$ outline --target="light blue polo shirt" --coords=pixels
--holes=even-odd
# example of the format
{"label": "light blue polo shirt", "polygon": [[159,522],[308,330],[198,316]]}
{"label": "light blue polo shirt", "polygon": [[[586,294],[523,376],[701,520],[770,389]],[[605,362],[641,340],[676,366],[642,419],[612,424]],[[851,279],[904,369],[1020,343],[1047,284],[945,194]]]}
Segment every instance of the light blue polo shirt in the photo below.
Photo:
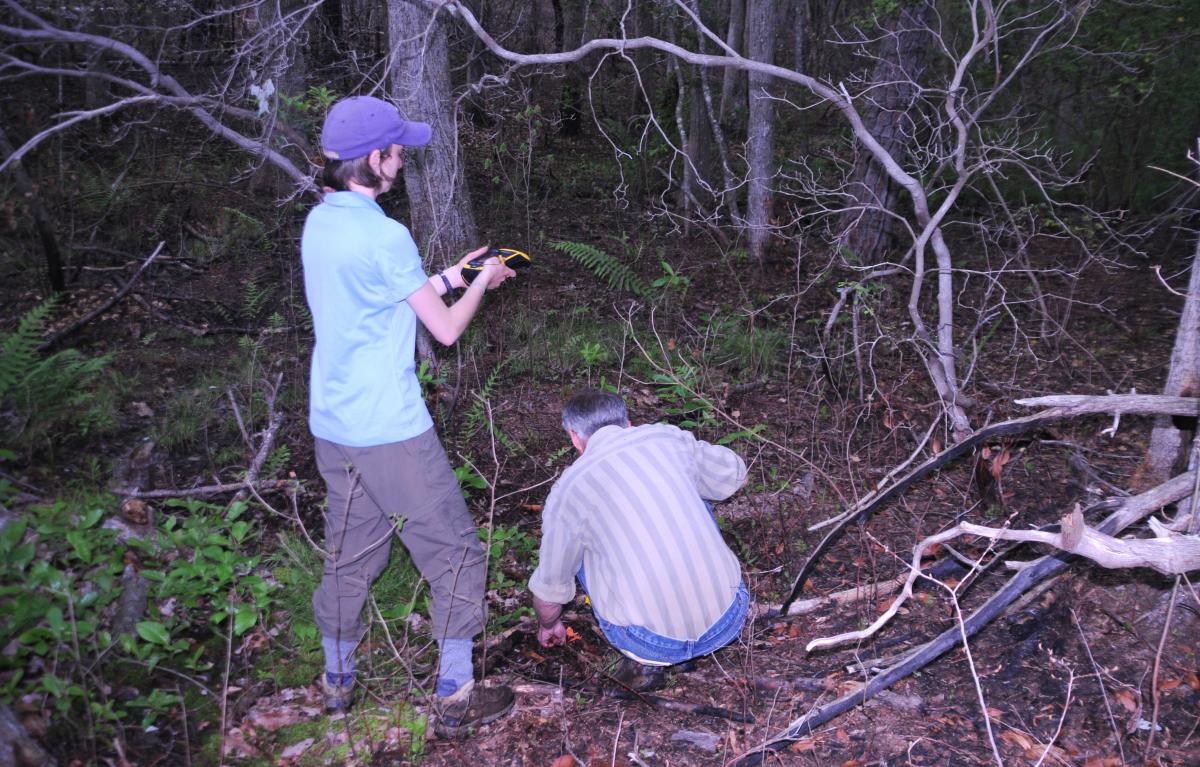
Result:
{"label": "light blue polo shirt", "polygon": [[415,243],[407,227],[387,217],[377,203],[366,196],[349,191],[329,193],[308,215],[300,242],[306,295],[312,314],[316,341],[311,364],[309,426],[314,436],[346,446],[365,447],[401,441],[420,435],[433,426],[416,374],[414,349],[418,319],[405,299],[427,282]]}

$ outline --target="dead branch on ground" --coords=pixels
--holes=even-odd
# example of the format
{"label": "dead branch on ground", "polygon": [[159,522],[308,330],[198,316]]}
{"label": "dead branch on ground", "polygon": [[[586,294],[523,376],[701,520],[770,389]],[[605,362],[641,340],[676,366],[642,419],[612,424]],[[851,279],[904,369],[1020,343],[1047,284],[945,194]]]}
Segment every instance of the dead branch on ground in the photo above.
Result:
{"label": "dead branch on ground", "polygon": [[780,613],[786,614],[816,565],[832,545],[851,525],[865,521],[916,482],[989,441],[1022,433],[1038,425],[1078,416],[1102,413],[1146,415],[1200,416],[1200,398],[1172,397],[1153,395],[1055,395],[1047,397],[1016,400],[1016,404],[1027,406],[1043,406],[1047,409],[1029,416],[997,423],[980,429],[941,453],[933,456],[883,491],[867,497],[865,505],[861,502],[840,517],[840,523],[828,533],[816,547],[799,572],[788,595],[780,605]]}
{"label": "dead branch on ground", "polygon": [[131,278],[108,299],[100,305],[77,320],[48,337],[37,347],[40,352],[52,347],[65,337],[78,330],[106,312],[126,296],[141,276],[158,256],[165,245],[165,241],[161,241],[148,258],[146,258]]}
{"label": "dead branch on ground", "polygon": [[[1034,561],[1015,575],[995,594],[965,619],[871,679],[862,689],[846,695],[795,720],[784,730],[738,758],[734,763],[738,767],[749,767],[763,764],[767,754],[785,747],[790,742],[813,734],[814,729],[869,699],[927,665],[953,647],[973,636],[1035,584],[1064,570],[1075,558],[1066,552],[1057,552]],[[1188,496],[1197,478],[1197,472],[1193,471],[1178,476],[1140,495],[1119,499],[1120,507],[1096,527],[1099,532],[1110,535],[1116,534],[1165,506]],[[1110,498],[1098,506],[1113,502]]]}
{"label": "dead branch on ground", "polygon": [[[237,482],[216,484],[191,488],[174,488],[145,491],[132,487],[112,488],[112,492],[122,496],[141,499],[208,496],[235,493],[230,505],[244,499],[251,492],[263,492],[285,490],[295,487],[297,483],[295,479],[259,480],[258,476],[272,451],[276,437],[285,417],[275,405],[283,376],[280,372],[273,381],[265,384],[267,388],[266,402],[268,414],[268,423],[259,440],[257,451],[248,468],[245,478]],[[241,423],[241,416],[234,403],[235,417]]]}

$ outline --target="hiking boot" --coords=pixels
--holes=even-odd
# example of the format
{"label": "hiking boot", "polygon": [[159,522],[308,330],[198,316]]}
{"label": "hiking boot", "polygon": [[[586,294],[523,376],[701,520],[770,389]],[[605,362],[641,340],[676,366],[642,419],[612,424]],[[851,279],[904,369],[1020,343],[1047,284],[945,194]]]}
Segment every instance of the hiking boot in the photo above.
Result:
{"label": "hiking boot", "polygon": [[661,688],[666,682],[665,667],[642,664],[627,657],[623,657],[610,677],[617,688],[637,693],[646,692]]}
{"label": "hiking boot", "polygon": [[353,701],[354,676],[350,674],[340,675],[340,680],[336,682],[330,680],[327,674],[321,674],[320,685],[324,700],[325,714],[330,715],[344,714],[351,708]]}
{"label": "hiking boot", "polygon": [[444,739],[454,739],[467,735],[471,729],[495,721],[508,713],[514,705],[514,694],[510,687],[499,685],[486,687],[478,686],[472,681],[450,696],[437,698],[435,706],[438,715],[434,731],[437,736]]}

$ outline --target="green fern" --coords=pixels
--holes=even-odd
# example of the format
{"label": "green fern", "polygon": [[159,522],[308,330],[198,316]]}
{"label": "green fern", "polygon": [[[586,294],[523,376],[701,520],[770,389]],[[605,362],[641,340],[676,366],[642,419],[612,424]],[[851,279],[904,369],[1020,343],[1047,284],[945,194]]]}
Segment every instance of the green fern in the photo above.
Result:
{"label": "green fern", "polygon": [[614,289],[631,293],[640,298],[648,298],[651,290],[642,279],[630,268],[606,253],[584,243],[565,241],[551,243],[552,248],[568,256],[590,271]]}
{"label": "green fern", "polygon": [[46,357],[41,356],[38,349],[48,316],[54,305],[53,298],[25,313],[14,333],[0,335],[0,404],[3,410],[5,431],[31,442],[73,413],[86,410],[94,395],[88,386],[111,358],[107,355],[90,359],[84,359],[77,350],[67,349]]}
{"label": "green fern", "polygon": [[291,455],[290,450],[286,445],[282,445],[273,451],[266,462],[260,472],[260,477],[268,479],[275,479],[283,470],[291,460]]}
{"label": "green fern", "polygon": [[23,316],[15,333],[5,336],[0,344],[0,399],[6,399],[19,381],[23,380],[38,361],[38,353],[37,348],[40,343],[47,317],[56,302],[54,297],[31,309]]}
{"label": "green fern", "polygon": [[265,280],[262,271],[256,270],[250,274],[244,285],[243,292],[243,310],[247,318],[253,321],[258,319],[264,308],[270,300],[273,294],[273,286]]}
{"label": "green fern", "polygon": [[488,377],[483,387],[474,397],[471,405],[464,415],[464,422],[459,435],[459,441],[465,444],[476,435],[483,426],[487,425],[491,434],[500,445],[508,452],[514,455],[525,452],[524,446],[507,435],[493,422],[488,421],[485,407],[485,403],[492,399],[499,382],[499,375],[505,363],[501,362]]}
{"label": "green fern", "polygon": [[482,387],[473,399],[472,404],[465,413],[462,427],[459,434],[459,441],[465,443],[475,436],[486,421],[485,402],[492,398],[499,381],[499,375],[505,363],[501,362],[490,374]]}

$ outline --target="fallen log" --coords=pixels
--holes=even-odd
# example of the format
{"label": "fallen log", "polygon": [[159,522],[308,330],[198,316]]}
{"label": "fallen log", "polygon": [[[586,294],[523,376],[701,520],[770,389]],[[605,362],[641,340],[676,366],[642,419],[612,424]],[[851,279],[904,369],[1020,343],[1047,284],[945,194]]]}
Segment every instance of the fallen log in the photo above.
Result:
{"label": "fallen log", "polygon": [[[846,695],[795,720],[781,732],[741,755],[732,763],[734,767],[755,767],[763,763],[768,753],[782,749],[795,740],[812,735],[815,728],[873,697],[976,634],[1035,584],[1062,571],[1075,560],[1076,555],[1060,551],[1036,560],[1013,576],[1000,590],[961,623],[950,628],[911,654],[871,679],[860,689]],[[1140,495],[1120,499],[1121,505],[1096,528],[1102,533],[1110,535],[1118,533],[1166,505],[1189,496],[1197,479],[1197,472],[1193,471],[1178,476]]]}
{"label": "fallen log", "polygon": [[[891,579],[843,590],[819,597],[796,601],[789,606],[786,615],[780,613],[780,605],[762,605],[755,607],[759,617],[782,618],[811,613],[828,606],[851,604],[858,601],[877,599],[891,593],[905,583],[907,575],[900,575]],[[967,568],[953,559],[946,559],[923,571],[921,577],[926,580],[947,578],[962,572]]]}
{"label": "fallen log", "polygon": [[865,521],[916,482],[989,441],[1022,433],[1038,425],[1077,416],[1106,413],[1148,415],[1200,416],[1200,398],[1153,395],[1055,395],[1044,397],[1016,400],[1017,404],[1027,406],[1051,406],[1045,410],[1025,417],[1002,422],[985,427],[929,459],[887,488],[869,497],[866,503],[843,514],[838,525],[831,530],[814,549],[794,580],[791,590],[780,606],[780,613],[785,614],[796,599],[815,566],[838,538],[853,524]]}

